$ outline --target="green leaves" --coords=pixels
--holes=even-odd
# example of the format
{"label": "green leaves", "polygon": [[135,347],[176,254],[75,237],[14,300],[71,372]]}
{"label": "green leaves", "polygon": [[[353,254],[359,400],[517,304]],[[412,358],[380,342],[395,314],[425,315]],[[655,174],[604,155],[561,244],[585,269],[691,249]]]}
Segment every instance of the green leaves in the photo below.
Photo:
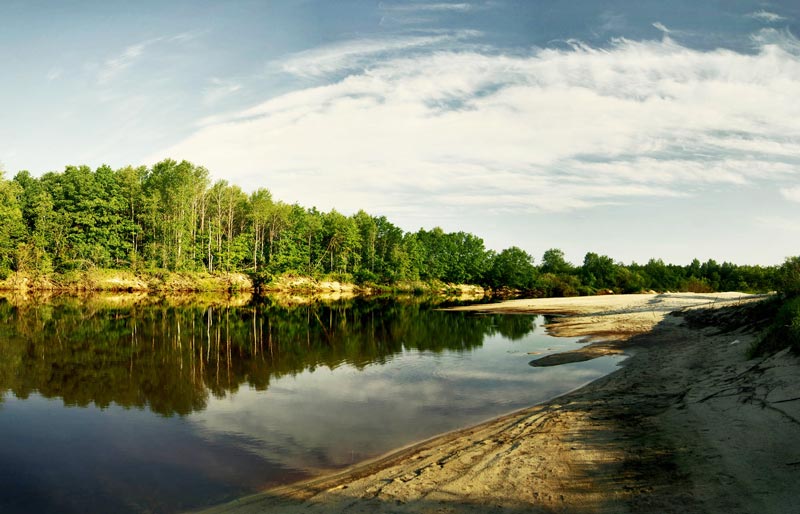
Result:
{"label": "green leaves", "polygon": [[502,251],[493,258],[489,274],[489,283],[494,287],[508,287],[525,290],[532,289],[535,283],[537,271],[533,263],[533,258],[525,251],[517,247],[511,247]]}
{"label": "green leaves", "polygon": [[0,171],[0,221],[0,257],[0,275],[3,279],[14,266],[14,252],[17,244],[23,240],[27,234],[23,220],[21,207],[19,199],[22,191],[18,184],[4,180]]}
{"label": "green leaves", "polygon": [[765,291],[778,289],[797,295],[797,262],[791,260],[781,269],[694,260],[689,266],[677,266],[652,258],[646,265],[616,263],[611,257],[589,252],[577,268],[566,260],[564,252],[554,247],[545,251],[538,269],[527,251],[513,246],[498,253],[486,249],[481,238],[463,231],[448,233],[438,227],[406,233],[383,216],[375,217],[362,210],[348,216],[333,209],[328,213],[275,200],[269,190],[261,187],[249,195],[223,179],[211,184],[208,170],[189,162],[167,159],[149,167],[126,167],[115,171],[105,165],[93,171],[86,166],[67,166],[62,173],[50,172],[37,179],[24,170],[11,181],[0,179],[0,278],[15,270],[43,274],[95,267],[174,270],[241,271],[272,276],[288,273],[383,284],[421,280],[432,282],[467,283],[521,289],[540,296],[590,294],[606,289],[621,292],[684,290],[703,292],[717,290]]}

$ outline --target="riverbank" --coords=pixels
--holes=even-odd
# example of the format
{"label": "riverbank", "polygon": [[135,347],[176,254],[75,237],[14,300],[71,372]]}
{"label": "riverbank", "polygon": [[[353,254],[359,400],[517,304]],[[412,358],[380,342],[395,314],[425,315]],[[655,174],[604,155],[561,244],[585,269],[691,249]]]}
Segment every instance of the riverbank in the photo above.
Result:
{"label": "riverbank", "polygon": [[481,286],[440,282],[404,281],[388,285],[374,284],[357,284],[330,277],[315,278],[307,276],[288,274],[276,276],[257,282],[248,274],[236,272],[172,271],[164,270],[134,271],[95,268],[90,270],[47,274],[11,273],[0,281],[0,291],[25,293],[34,292],[75,293],[98,292],[112,292],[174,294],[198,292],[213,292],[220,293],[257,292],[264,294],[280,294],[295,298],[299,304],[317,296],[329,300],[346,299],[361,295],[388,294],[431,294],[469,299],[479,299],[490,293]]}
{"label": "riverbank", "polygon": [[211,292],[225,292],[254,291],[254,284],[250,277],[242,273],[175,272],[164,270],[158,270],[138,272],[99,268],[86,271],[76,271],[64,273],[40,274],[33,275],[28,273],[14,272],[0,282],[0,291],[74,293],[97,292],[153,293]]}
{"label": "riverbank", "polygon": [[800,483],[800,400],[795,389],[800,377],[800,360],[784,351],[766,358],[747,360],[746,351],[758,335],[746,326],[733,330],[687,323],[685,317],[668,315],[671,311],[740,306],[759,299],[739,294],[698,295],[676,294],[672,295],[636,295],[512,301],[457,309],[486,312],[541,313],[567,316],[548,326],[554,334],[593,337],[598,353],[623,351],[631,355],[619,370],[580,389],[546,403],[427,441],[334,475],[270,491],[211,509],[207,513],[304,512],[484,513],[503,512],[789,512],[794,506],[796,485]]}

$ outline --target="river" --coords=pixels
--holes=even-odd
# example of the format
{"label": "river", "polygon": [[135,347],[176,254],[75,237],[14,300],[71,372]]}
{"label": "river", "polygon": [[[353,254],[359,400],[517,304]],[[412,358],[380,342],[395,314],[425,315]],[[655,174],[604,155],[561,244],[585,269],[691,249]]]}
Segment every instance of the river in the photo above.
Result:
{"label": "river", "polygon": [[528,315],[474,315],[436,310],[439,301],[417,298],[358,299],[290,305],[278,299],[151,298],[147,297],[91,296],[25,300],[0,297],[0,479],[0,513],[175,512],[202,507],[353,464],[425,438],[476,423],[562,394],[615,369],[619,356],[548,368],[533,368],[527,364],[534,357],[577,347],[577,339],[550,337],[542,327],[545,318]]}

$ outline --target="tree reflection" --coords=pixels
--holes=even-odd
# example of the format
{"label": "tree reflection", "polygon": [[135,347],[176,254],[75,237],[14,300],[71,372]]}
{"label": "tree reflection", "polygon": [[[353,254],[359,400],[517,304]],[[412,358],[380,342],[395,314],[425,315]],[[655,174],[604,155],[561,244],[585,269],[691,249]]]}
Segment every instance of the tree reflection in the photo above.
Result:
{"label": "tree reflection", "polygon": [[35,392],[49,398],[60,398],[69,406],[118,404],[125,407],[147,408],[161,415],[185,415],[205,408],[209,395],[220,397],[238,390],[241,384],[266,391],[272,379],[324,366],[332,369],[346,363],[360,369],[369,364],[384,363],[405,349],[430,352],[467,351],[481,346],[486,336],[498,334],[515,341],[534,330],[533,316],[472,316],[461,313],[435,311],[429,301],[402,302],[388,299],[356,300],[286,307],[269,298],[251,301],[243,305],[232,304],[145,302],[122,307],[70,298],[53,298],[46,302],[18,304],[0,298],[0,394],[10,390],[21,399]]}

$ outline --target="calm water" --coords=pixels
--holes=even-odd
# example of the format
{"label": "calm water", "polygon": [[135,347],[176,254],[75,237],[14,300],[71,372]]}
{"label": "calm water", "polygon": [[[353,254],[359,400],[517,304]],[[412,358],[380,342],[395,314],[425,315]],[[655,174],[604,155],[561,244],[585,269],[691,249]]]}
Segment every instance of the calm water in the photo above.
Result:
{"label": "calm water", "polygon": [[548,399],[611,371],[620,360],[611,357],[551,368],[532,368],[530,352],[548,353],[576,347],[575,339],[548,337],[538,316],[479,316],[433,310],[430,302],[379,300],[283,307],[270,300],[242,301],[221,305],[198,299],[179,305],[98,297],[90,299],[58,298],[36,302],[0,301],[0,512],[174,512],[221,502],[270,486],[294,481],[324,470],[340,468],[406,444]]}

